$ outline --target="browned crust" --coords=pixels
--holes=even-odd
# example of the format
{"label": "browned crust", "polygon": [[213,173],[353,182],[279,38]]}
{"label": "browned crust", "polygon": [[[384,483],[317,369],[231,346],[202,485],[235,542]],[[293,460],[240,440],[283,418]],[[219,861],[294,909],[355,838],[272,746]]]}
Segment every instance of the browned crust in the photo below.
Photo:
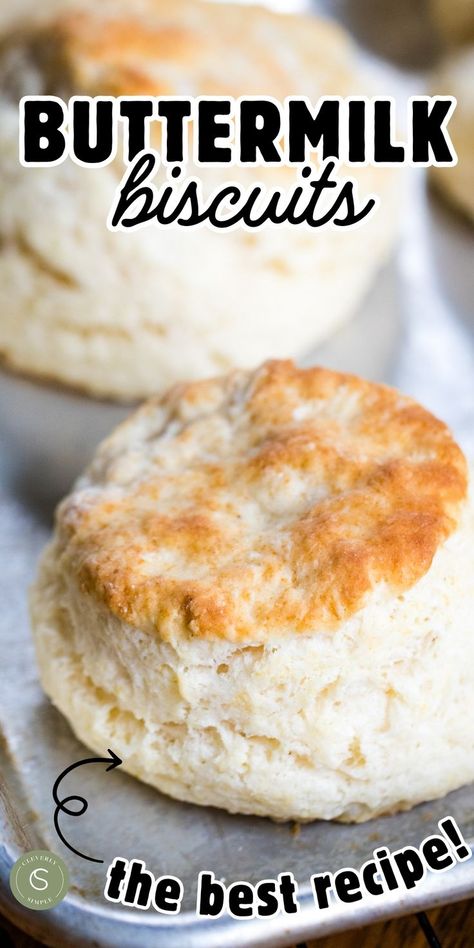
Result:
{"label": "browned crust", "polygon": [[331,629],[363,607],[370,593],[383,583],[394,596],[412,587],[428,570],[438,548],[455,529],[467,490],[466,460],[445,426],[419,405],[389,388],[321,368],[299,369],[290,362],[268,362],[254,373],[234,372],[224,378],[174,387],[163,399],[148,402],[106,442],[91,469],[89,488],[72,494],[61,506],[58,517],[62,569],[122,620],[169,640],[181,635],[260,643],[282,636]]}
{"label": "browned crust", "polygon": [[139,3],[109,2],[103,0],[39,20],[36,26],[25,31],[24,38],[42,67],[51,91],[65,86],[89,94],[163,95],[184,94],[235,95],[271,93],[282,97],[299,92],[342,93],[351,74],[345,34],[336,25],[311,17],[276,14],[264,8],[200,2],[196,0],[143,0]]}

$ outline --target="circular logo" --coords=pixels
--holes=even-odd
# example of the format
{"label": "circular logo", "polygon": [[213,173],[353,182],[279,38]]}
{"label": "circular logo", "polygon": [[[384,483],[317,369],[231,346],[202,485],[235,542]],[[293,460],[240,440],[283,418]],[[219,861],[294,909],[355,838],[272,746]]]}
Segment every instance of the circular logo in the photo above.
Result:
{"label": "circular logo", "polygon": [[65,896],[69,887],[69,877],[67,868],[63,860],[52,852],[45,850],[33,850],[20,857],[14,864],[10,873],[10,885],[12,893],[18,902],[33,910],[44,910],[54,908]]}

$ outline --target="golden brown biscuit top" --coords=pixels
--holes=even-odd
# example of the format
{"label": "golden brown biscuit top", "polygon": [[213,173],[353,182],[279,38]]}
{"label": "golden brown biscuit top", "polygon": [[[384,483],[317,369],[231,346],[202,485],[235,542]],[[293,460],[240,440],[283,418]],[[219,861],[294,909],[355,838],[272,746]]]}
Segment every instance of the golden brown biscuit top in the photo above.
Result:
{"label": "golden brown biscuit top", "polygon": [[330,630],[359,610],[381,584],[394,596],[408,589],[427,572],[438,547],[455,530],[467,488],[466,462],[445,425],[410,399],[389,388],[321,368],[299,369],[290,362],[268,362],[254,372],[237,371],[220,379],[176,386],[163,398],[149,401],[102,445],[89,471],[58,510],[59,548],[63,568],[79,582],[84,594],[94,596],[125,622],[171,641],[182,635],[241,643],[262,643],[286,636]]}
{"label": "golden brown biscuit top", "polygon": [[94,3],[90,0],[83,8],[57,14],[16,39],[7,38],[7,47],[18,41],[29,44],[32,59],[40,66],[46,85],[42,92],[64,94],[65,90],[87,94],[220,95],[272,94],[283,99],[288,94],[349,94],[354,77],[348,72],[349,44],[342,30],[315,17],[276,14],[262,8],[202,3],[192,0],[103,0]]}

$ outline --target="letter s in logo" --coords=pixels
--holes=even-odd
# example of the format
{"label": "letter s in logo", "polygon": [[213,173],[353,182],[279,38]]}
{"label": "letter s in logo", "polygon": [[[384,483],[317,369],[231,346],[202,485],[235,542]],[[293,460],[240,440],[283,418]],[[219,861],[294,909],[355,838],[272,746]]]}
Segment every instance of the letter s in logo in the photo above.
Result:
{"label": "letter s in logo", "polygon": [[60,857],[48,850],[32,850],[19,857],[11,868],[10,877],[10,886],[13,896],[20,904],[33,911],[41,911],[51,909],[58,905],[66,895],[69,887],[69,878],[67,866]]}
{"label": "letter s in logo", "polygon": [[[45,868],[37,868],[32,871],[29,877],[30,884],[34,889],[38,891],[42,891],[48,888],[48,882],[47,878],[48,874],[48,870]],[[41,878],[41,873],[46,873],[46,878]]]}

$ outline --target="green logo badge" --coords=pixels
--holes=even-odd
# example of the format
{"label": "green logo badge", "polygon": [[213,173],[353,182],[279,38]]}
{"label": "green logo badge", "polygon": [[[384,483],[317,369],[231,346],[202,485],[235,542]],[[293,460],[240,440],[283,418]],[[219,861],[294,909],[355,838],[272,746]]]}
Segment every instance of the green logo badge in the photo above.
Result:
{"label": "green logo badge", "polygon": [[33,910],[44,910],[52,908],[62,901],[69,889],[69,877],[67,867],[62,859],[48,850],[34,850],[26,853],[17,860],[13,866],[10,875],[10,885],[12,893],[18,902]]}

